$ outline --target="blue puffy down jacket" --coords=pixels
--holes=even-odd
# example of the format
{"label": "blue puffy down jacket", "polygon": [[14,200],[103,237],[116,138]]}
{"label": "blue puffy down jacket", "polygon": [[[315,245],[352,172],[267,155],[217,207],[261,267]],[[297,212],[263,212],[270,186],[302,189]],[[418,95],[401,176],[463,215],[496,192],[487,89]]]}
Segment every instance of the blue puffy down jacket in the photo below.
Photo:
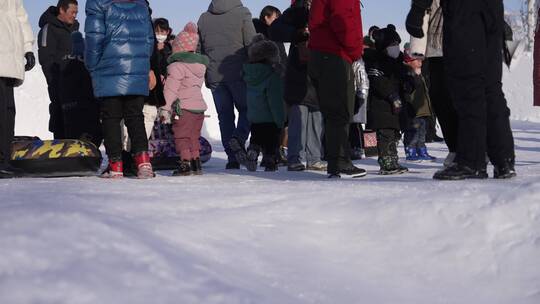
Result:
{"label": "blue puffy down jacket", "polygon": [[131,95],[137,95],[148,96],[149,92],[148,88],[150,64],[150,58],[153,50],[154,34],[148,6],[144,0],[86,0],[86,21],[85,25],[86,41],[86,50],[85,59],[86,65],[92,76],[95,97],[107,97]]}

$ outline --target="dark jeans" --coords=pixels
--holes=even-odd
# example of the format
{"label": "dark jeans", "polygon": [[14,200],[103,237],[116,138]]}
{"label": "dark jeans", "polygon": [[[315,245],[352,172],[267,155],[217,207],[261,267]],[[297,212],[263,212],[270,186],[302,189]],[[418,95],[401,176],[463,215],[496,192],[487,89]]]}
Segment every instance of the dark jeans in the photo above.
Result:
{"label": "dark jeans", "polygon": [[379,158],[390,156],[398,156],[397,145],[399,140],[401,136],[398,130],[392,129],[376,129],[377,139],[377,146],[378,150]]}
{"label": "dark jeans", "polygon": [[[233,136],[238,138],[241,142],[245,142],[249,136],[250,128],[250,124],[247,118],[247,101],[246,84],[242,81],[227,83],[226,82],[215,84],[211,89],[215,105],[218,115],[222,143],[229,160],[230,161],[235,161],[234,153],[231,152],[229,145],[229,141]],[[238,121],[236,125],[235,107],[239,114]]]}
{"label": "dark jeans", "polygon": [[0,167],[8,165],[11,158],[11,144],[14,136],[15,118],[15,108],[13,80],[8,78],[0,78]]}
{"label": "dark jeans", "polygon": [[514,142],[509,120],[510,112],[502,88],[502,60],[504,7],[502,0],[496,0],[488,1],[489,5],[479,1],[462,0],[446,1],[443,7],[444,17],[444,46],[446,75],[453,103],[456,108],[459,122],[457,152],[457,163],[475,169],[484,169],[486,165],[485,161],[486,151],[493,165],[502,164],[506,161],[515,157],[514,150]]}
{"label": "dark jeans", "polygon": [[429,64],[428,63],[430,83],[430,97],[435,114],[438,120],[447,146],[450,152],[457,152],[458,117],[450,96],[451,96],[447,86],[445,76],[444,61],[443,57],[434,57],[432,58],[428,58]]}
{"label": "dark jeans", "polygon": [[404,143],[405,147],[418,148],[423,148],[425,147],[428,122],[428,118],[423,117],[413,119],[411,123],[405,132]]}
{"label": "dark jeans", "polygon": [[122,131],[120,122],[123,119],[129,134],[131,142],[131,153],[135,154],[148,151],[148,141],[145,129],[144,122],[143,108],[144,104],[144,96],[120,96],[118,97],[112,97],[102,98],[100,102],[100,113],[102,121],[104,141],[107,154],[110,160],[117,161],[122,160]]}
{"label": "dark jeans", "polygon": [[354,77],[351,64],[340,57],[336,55],[315,51],[311,51],[308,68],[309,74],[319,97],[320,108],[325,122],[325,131],[326,145],[325,153],[328,164],[328,173],[340,172],[341,170],[352,166],[350,155],[349,132],[349,126],[354,114]]}
{"label": "dark jeans", "polygon": [[264,155],[275,157],[279,147],[281,134],[281,129],[277,127],[274,123],[255,123],[251,125],[251,133],[250,144],[260,146]]}

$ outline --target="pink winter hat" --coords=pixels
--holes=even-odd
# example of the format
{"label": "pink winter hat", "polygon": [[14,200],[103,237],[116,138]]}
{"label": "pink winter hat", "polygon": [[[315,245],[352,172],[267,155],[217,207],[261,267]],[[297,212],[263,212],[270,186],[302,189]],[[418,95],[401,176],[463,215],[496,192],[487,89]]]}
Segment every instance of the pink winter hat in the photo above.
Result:
{"label": "pink winter hat", "polygon": [[184,30],[177,35],[172,44],[173,53],[184,52],[195,52],[199,41],[198,29],[195,23],[189,22],[184,28]]}

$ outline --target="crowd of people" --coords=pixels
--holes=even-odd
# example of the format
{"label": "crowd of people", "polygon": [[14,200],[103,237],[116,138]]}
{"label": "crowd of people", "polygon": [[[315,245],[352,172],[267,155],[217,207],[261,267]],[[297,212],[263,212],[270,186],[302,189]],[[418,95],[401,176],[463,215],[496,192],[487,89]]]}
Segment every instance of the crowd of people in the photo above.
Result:
{"label": "crowd of people", "polygon": [[[256,171],[259,165],[267,171],[277,171],[282,164],[289,171],[326,171],[330,179],[344,176],[363,177],[368,173],[351,162],[362,157],[364,127],[376,132],[379,172],[382,176],[409,172],[398,157],[398,146],[402,136],[406,162],[435,161],[425,143],[437,137],[434,130],[437,118],[449,152],[442,169],[433,176],[440,180],[483,179],[488,177],[487,162],[494,164],[494,178],[506,179],[516,176],[514,146],[507,105],[501,84],[504,36],[503,0],[490,1],[488,5],[478,1],[413,0],[406,22],[411,41],[401,48],[403,42],[394,25],[372,26],[364,37],[360,1],[295,0],[283,11],[271,5],[265,7],[255,20],[240,0],[213,0],[196,24],[191,21],[176,35],[166,18],[154,18],[148,1],[86,0],[84,38],[77,23],[78,5],[77,0],[60,0],[44,12],[39,22],[38,57],[47,82],[50,101],[50,129],[55,139],[76,138],[88,140],[99,146],[103,141],[109,162],[101,177],[120,178],[129,170],[141,180],[154,177],[147,141],[155,123],[172,124],[176,150],[181,157],[173,176],[202,175],[199,140],[207,106],[201,91],[204,84],[210,89],[218,115],[222,143],[227,155],[226,169]],[[17,177],[17,169],[9,165],[15,110],[12,89],[24,81],[24,72],[34,67],[33,36],[21,0],[0,0],[9,28],[0,30],[12,47],[0,64],[2,156],[1,177]]]}

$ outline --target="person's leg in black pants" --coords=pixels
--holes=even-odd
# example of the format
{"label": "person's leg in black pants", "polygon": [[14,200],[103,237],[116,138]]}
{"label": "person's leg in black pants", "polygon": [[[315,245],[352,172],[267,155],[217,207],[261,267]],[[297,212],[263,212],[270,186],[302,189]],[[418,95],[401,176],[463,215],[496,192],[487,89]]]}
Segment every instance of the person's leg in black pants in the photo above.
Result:
{"label": "person's leg in black pants", "polygon": [[13,87],[13,80],[6,78],[0,78],[0,177],[12,177],[14,173],[13,169],[11,168],[9,164],[11,157],[11,144],[14,136],[15,116],[15,107]]}
{"label": "person's leg in black pants", "polygon": [[[487,108],[484,81],[484,72],[486,64],[486,36],[482,19],[480,15],[468,17],[467,33],[453,35],[456,39],[446,39],[445,46],[449,51],[444,53],[448,55],[447,71],[448,82],[453,103],[457,111],[459,122],[457,148],[457,163],[474,171],[485,171],[486,165],[485,161],[487,138]],[[467,52],[461,44],[469,44],[473,52]],[[462,54],[459,58],[449,55],[455,52]]]}
{"label": "person's leg in black pants", "polygon": [[430,91],[430,97],[435,114],[440,124],[444,139],[449,151],[453,153],[457,152],[457,143],[458,121],[457,114],[450,97],[450,93],[446,84],[444,68],[444,61],[443,57],[434,57],[428,59],[429,63]]}
{"label": "person's leg in black pants", "polygon": [[351,160],[351,150],[349,142],[349,130],[351,118],[354,114],[354,77],[351,65],[343,59],[336,55],[312,51],[308,68],[311,79],[319,97],[319,104],[325,123],[325,155],[328,162],[328,167],[327,171],[330,177],[339,177],[341,173],[348,175],[365,175],[365,170],[354,167]]}
{"label": "person's leg in black pants", "polygon": [[363,146],[362,129],[362,125],[359,123],[351,123],[350,125],[349,136],[349,142],[351,146],[351,159],[354,160],[358,160],[362,158]]}
{"label": "person's leg in black pants", "polygon": [[143,112],[144,104],[144,97],[140,96],[125,96],[122,101],[123,105],[122,110],[124,122],[128,130],[131,142],[131,152],[134,156],[142,152],[148,152],[148,139],[146,133],[144,122],[144,116]]}
{"label": "person's leg in black pants", "polygon": [[100,100],[100,112],[102,123],[104,142],[107,155],[110,161],[115,162],[122,161],[121,127],[120,122],[122,120],[123,110],[123,102],[122,97],[110,97]]}
{"label": "person's leg in black pants", "polygon": [[250,144],[247,151],[248,164],[247,167],[249,171],[256,171],[257,165],[257,159],[261,152],[263,153],[264,165],[267,171],[273,171],[277,170],[276,157],[276,151],[279,146],[281,131],[274,123],[253,123],[251,126],[251,133]]}
{"label": "person's leg in black pants", "polygon": [[[515,162],[515,151],[514,140],[510,124],[510,112],[502,88],[502,65],[500,64],[503,56],[501,51],[502,45],[500,37],[503,32],[495,32],[488,35],[487,40],[487,48],[488,52],[486,69],[485,73],[486,79],[487,124],[487,153],[491,162],[495,167],[494,177],[507,178],[515,176],[514,164]],[[502,7],[499,7],[498,13],[498,19],[502,22],[503,18]]]}
{"label": "person's leg in black pants", "polygon": [[276,163],[277,156],[276,152],[278,150],[280,143],[281,129],[272,123],[268,123],[266,129],[267,129],[266,133],[266,139],[263,144],[263,158],[270,160],[265,165],[265,171],[274,171],[278,170],[277,161]]}
{"label": "person's leg in black pants", "polygon": [[378,158],[378,162],[380,166],[380,169],[379,173],[383,175],[400,174],[408,171],[407,168],[400,165],[399,162],[397,147],[400,136],[399,130],[391,129],[377,129],[377,145],[379,157]]}
{"label": "person's leg in black pants", "polygon": [[457,154],[457,159],[458,166],[447,169],[437,173],[434,178],[445,179],[487,178],[485,157],[488,151],[492,160],[496,164],[506,158],[513,158],[513,141],[509,124],[509,114],[501,87],[502,66],[503,8],[502,0],[494,1],[487,5],[466,0],[445,2],[444,11],[445,16],[444,45],[446,75],[453,103],[456,109],[459,120]]}

